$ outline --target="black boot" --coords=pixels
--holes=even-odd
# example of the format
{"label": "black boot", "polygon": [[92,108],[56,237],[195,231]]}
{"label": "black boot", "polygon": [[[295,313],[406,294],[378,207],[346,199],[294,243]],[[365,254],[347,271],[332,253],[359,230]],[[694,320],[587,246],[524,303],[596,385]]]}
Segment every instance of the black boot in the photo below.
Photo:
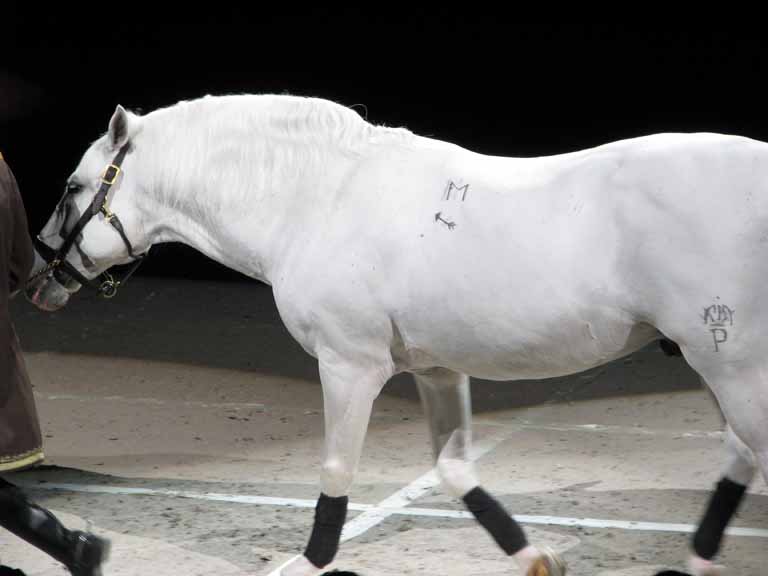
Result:
{"label": "black boot", "polygon": [[69,532],[75,540],[74,550],[72,554],[72,559],[70,563],[65,563],[73,576],[102,576],[101,565],[106,562],[109,556],[110,548],[110,542],[91,533],[76,531]]}
{"label": "black boot", "polygon": [[107,560],[109,549],[108,541],[89,533],[67,530],[52,513],[31,502],[16,488],[3,482],[0,486],[0,525],[65,565],[74,576],[101,576],[101,564]]}

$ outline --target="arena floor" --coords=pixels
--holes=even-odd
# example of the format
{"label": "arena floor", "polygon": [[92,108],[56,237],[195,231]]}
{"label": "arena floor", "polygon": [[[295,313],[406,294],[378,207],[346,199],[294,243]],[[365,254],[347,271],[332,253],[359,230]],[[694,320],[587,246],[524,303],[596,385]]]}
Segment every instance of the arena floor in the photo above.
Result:
{"label": "arena floor", "polygon": [[[104,576],[270,575],[306,545],[318,486],[322,422],[322,402],[316,366],[283,329],[268,288],[258,283],[185,281],[179,279],[137,278],[110,302],[79,294],[65,311],[46,315],[20,299],[14,302],[14,316],[37,397],[47,456],[46,466],[9,477],[73,527],[89,527],[113,539],[113,553]],[[709,489],[717,481],[723,452],[720,420],[712,401],[680,358],[665,357],[654,345],[630,357],[580,375],[537,382],[473,382],[477,461],[483,482],[525,526],[532,540],[563,551],[572,575],[650,576],[662,568],[682,569],[692,526],[703,512]],[[507,576],[517,574],[511,562],[454,499],[442,492],[432,471],[429,441],[415,388],[408,377],[397,377],[377,401],[361,465],[350,498],[351,508],[341,551],[331,568],[356,571],[363,575]],[[768,555],[768,487],[759,478],[742,508],[720,558],[734,576],[764,576]],[[0,561],[34,575],[63,575],[62,567],[8,533],[0,531]]]}

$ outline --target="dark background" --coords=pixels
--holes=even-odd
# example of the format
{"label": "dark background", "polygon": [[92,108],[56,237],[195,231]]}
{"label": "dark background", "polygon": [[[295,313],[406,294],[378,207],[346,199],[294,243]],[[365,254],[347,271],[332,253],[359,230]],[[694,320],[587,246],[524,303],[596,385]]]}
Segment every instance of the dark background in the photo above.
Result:
{"label": "dark background", "polygon": [[[33,232],[42,226],[60,195],[65,180],[90,142],[104,131],[117,103],[143,112],[210,93],[265,92],[320,96],[351,106],[374,123],[400,126],[489,154],[525,156],[553,154],[659,131],[719,131],[768,140],[766,35],[756,14],[744,13],[731,21],[720,12],[707,23],[684,18],[673,23],[664,12],[640,22],[640,14],[611,13],[605,22],[573,17],[551,18],[560,8],[545,6],[544,15],[536,18],[506,9],[476,9],[466,4],[438,10],[412,6],[401,9],[383,4],[345,10],[295,4],[268,11],[260,3],[244,9],[225,3],[185,4],[166,15],[134,5],[59,7],[10,1],[0,8],[0,147],[19,180]],[[191,250],[171,245],[157,248],[139,274],[216,279],[239,278]]]}

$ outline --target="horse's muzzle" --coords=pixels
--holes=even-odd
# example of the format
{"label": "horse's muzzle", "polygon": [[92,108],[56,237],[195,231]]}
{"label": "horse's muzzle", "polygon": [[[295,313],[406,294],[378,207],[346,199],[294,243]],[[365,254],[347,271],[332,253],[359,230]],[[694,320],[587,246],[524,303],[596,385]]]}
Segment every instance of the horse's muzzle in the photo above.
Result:
{"label": "horse's muzzle", "polygon": [[[40,275],[35,272],[43,269],[46,263],[35,250],[35,263],[30,278],[24,288],[24,292],[27,299],[36,306],[45,311],[55,311],[65,306],[69,300],[70,292],[62,283],[58,281],[53,272]],[[66,280],[64,283],[69,284]]]}

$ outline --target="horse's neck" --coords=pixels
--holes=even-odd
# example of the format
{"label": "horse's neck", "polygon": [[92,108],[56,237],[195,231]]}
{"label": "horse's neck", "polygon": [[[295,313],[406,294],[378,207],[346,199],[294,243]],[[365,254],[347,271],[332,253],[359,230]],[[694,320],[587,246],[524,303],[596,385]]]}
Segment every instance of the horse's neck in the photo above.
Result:
{"label": "horse's neck", "polygon": [[[322,209],[323,204],[330,201],[338,183],[351,164],[350,159],[330,154],[327,158],[306,162],[286,170],[284,177],[268,177],[257,182],[239,181],[218,161],[208,158],[197,167],[196,174],[178,181],[173,190],[152,190],[147,215],[150,221],[145,227],[152,243],[180,242],[192,247],[218,262],[242,273],[270,284],[272,275],[290,244],[298,241],[312,218],[312,212]],[[229,178],[216,175],[229,173]]]}

